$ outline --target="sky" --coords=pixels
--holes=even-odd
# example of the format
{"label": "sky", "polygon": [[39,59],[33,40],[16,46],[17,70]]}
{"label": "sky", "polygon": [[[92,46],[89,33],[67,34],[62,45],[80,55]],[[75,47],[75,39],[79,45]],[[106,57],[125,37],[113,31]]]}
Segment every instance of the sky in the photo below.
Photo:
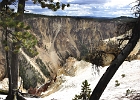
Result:
{"label": "sky", "polygon": [[128,16],[133,16],[133,11],[130,9],[137,3],[133,3],[136,1],[134,0],[56,0],[54,1],[59,1],[63,3],[69,3],[70,5],[70,7],[66,7],[65,10],[59,10],[55,12],[47,9],[48,8],[43,9],[39,6],[41,5],[33,5],[31,1],[26,2],[26,10],[32,13],[34,13],[46,15],[51,15],[74,16],[88,16],[105,17],[111,17]]}
{"label": "sky", "polygon": [[133,10],[130,9],[137,3],[133,3],[137,0],[54,0],[55,2],[59,1],[59,2],[67,4],[68,2],[70,5],[70,7],[66,7],[65,10],[59,10],[55,12],[47,9],[48,8],[41,8],[39,4],[34,4],[33,5],[32,0],[28,0],[27,2],[26,0],[26,11],[28,11],[30,13],[40,14],[47,15],[53,15],[58,16],[56,15],[63,16],[87,16],[104,17],[111,17],[128,16],[134,16],[133,14]]}

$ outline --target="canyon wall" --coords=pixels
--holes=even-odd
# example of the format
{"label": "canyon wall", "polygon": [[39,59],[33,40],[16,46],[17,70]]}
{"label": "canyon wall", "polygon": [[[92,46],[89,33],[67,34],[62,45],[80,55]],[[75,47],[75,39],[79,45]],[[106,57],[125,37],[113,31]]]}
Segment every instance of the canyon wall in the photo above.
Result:
{"label": "canyon wall", "polygon": [[[28,55],[21,48],[19,63],[20,61],[20,76],[22,77],[24,86],[27,90],[30,86],[34,85],[33,87],[39,86],[40,85],[48,81],[53,79],[57,76],[62,73],[64,73],[59,70],[61,69],[65,69],[69,70],[65,67],[67,67],[65,63],[67,58],[69,57],[73,57],[77,59],[79,59],[83,56],[84,56],[89,53],[88,52],[93,50],[93,48],[98,47],[100,41],[106,39],[118,36],[124,33],[125,32],[118,33],[118,26],[121,22],[119,20],[105,19],[98,19],[74,17],[62,17],[56,16],[50,17],[52,16],[44,17],[40,16],[36,17],[30,16],[25,16],[24,21],[26,23],[31,27],[30,32],[36,36],[38,41],[36,48],[36,49],[39,53],[36,57],[32,58]],[[1,56],[0,61],[3,63],[4,61],[2,56]],[[0,55],[1,55],[3,54],[1,52]],[[2,51],[2,46],[1,49]],[[2,66],[1,69],[3,68]]]}
{"label": "canyon wall", "polygon": [[98,46],[99,41],[116,36],[120,35],[118,34],[117,33],[117,26],[118,22],[114,21],[108,20],[99,21],[95,19],[73,18],[65,17],[46,17],[44,18],[41,17],[37,18],[29,18],[25,20],[31,27],[31,32],[37,37],[38,41],[38,45],[37,50],[40,51],[41,50],[46,51],[39,54],[41,58],[48,62],[52,61],[51,62],[55,67],[64,63],[67,57],[72,56],[76,58],[78,58],[85,55],[88,51],[91,51],[94,47]]}

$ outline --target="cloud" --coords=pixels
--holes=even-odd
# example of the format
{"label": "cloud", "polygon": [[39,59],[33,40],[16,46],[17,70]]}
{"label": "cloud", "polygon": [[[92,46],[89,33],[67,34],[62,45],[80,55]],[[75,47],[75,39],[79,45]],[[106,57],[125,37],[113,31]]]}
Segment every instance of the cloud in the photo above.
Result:
{"label": "cloud", "polygon": [[[105,17],[111,17],[128,16],[135,16],[133,15],[132,15],[134,11],[130,9],[135,5],[136,5],[135,0],[53,0],[56,2],[60,1],[59,2],[67,4],[68,2],[70,5],[70,7],[64,9],[66,10],[63,10],[59,9],[59,10],[55,12],[46,8],[41,8],[40,4],[33,4],[32,0],[27,0],[25,10],[29,12],[30,13],[41,14],[45,15],[49,15],[70,16],[88,16]],[[12,6],[11,7],[15,9],[18,7]]]}
{"label": "cloud", "polygon": [[68,2],[70,5],[70,7],[66,7],[65,10],[63,10],[59,9],[59,10],[55,12],[50,10],[46,8],[41,8],[40,4],[33,4],[32,0],[28,0],[30,1],[26,1],[26,6],[25,10],[29,11],[29,13],[33,13],[47,15],[58,15],[63,16],[61,15],[66,16],[88,16],[105,17],[118,17],[123,15],[124,17],[124,15],[128,16],[132,16],[133,11],[132,13],[131,8],[132,7],[134,6],[134,3],[131,3],[135,1],[133,0],[54,0],[55,2],[59,1],[59,2],[67,4]]}
{"label": "cloud", "polygon": [[82,5],[87,4],[101,4],[111,1],[109,0],[68,0],[67,2],[71,3],[72,4],[84,4]]}

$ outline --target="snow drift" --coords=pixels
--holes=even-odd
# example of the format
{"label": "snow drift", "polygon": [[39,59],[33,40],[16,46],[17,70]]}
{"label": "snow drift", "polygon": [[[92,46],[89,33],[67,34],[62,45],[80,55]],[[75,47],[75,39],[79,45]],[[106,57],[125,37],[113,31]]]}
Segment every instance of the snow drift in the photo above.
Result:
{"label": "snow drift", "polygon": [[[114,76],[111,80],[107,87],[103,93],[100,99],[101,100],[134,100],[134,98],[137,94],[138,95],[137,98],[140,98],[140,82],[140,60],[134,60],[130,62],[126,61],[122,64]],[[91,63],[88,63],[84,61],[76,61],[74,64],[74,66],[78,68],[74,77],[61,75],[64,81],[65,82],[61,84],[61,89],[60,89],[56,92],[50,95],[43,98],[27,98],[27,100],[72,100],[73,97],[74,99],[75,94],[79,94],[81,91],[81,86],[83,81],[86,80],[87,80],[90,85],[91,83],[90,88],[93,90],[96,85],[101,77],[108,67],[109,66],[104,67],[100,67],[98,71],[95,68]],[[0,97],[6,97],[1,95]],[[85,65],[87,66],[82,66]]]}

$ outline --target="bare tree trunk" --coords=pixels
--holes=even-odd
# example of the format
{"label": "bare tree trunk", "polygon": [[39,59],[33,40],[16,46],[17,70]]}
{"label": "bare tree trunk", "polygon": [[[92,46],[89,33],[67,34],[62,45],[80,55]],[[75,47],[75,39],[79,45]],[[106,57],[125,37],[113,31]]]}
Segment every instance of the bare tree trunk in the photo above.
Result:
{"label": "bare tree trunk", "polygon": [[140,35],[140,17],[139,17],[137,22],[133,28],[132,31],[132,36],[131,38],[125,47],[122,51],[114,60],[107,69],[106,71],[101,78],[93,91],[91,96],[90,99],[91,100],[99,100],[99,99],[101,96],[103,92],[107,86],[109,82],[112,78],[118,69],[119,67],[124,61],[130,53],[134,48],[136,45],[139,39]]}
{"label": "bare tree trunk", "polygon": [[[12,79],[12,89],[18,89],[18,78],[19,72],[18,59],[18,53],[14,52],[12,52],[11,58],[12,56],[11,61],[11,65]],[[16,50],[15,49],[15,45],[16,47],[17,43],[12,43],[12,51]]]}
{"label": "bare tree trunk", "polygon": [[[5,52],[6,54],[5,55],[6,59],[6,63],[8,74],[9,85],[8,98],[11,98],[12,94],[12,81],[11,72],[11,68],[9,62],[9,51],[6,50]],[[8,30],[6,26],[5,33],[5,37],[6,45],[4,46],[8,46],[8,33],[9,35]],[[5,7],[6,9],[6,13],[7,15],[7,11],[8,5],[7,7],[8,1],[9,0],[4,0],[6,1],[3,0],[2,3],[4,1],[3,6],[1,6],[2,8]]]}
{"label": "bare tree trunk", "polygon": [[[12,95],[12,77],[11,77],[11,68],[9,63],[9,51],[6,51],[6,63],[7,65],[6,66],[7,66],[7,71],[8,71],[8,79],[9,79],[9,91],[8,91],[8,97],[11,98]],[[5,35],[5,40],[8,41],[7,36],[8,36],[8,33],[6,28],[6,35]],[[6,44],[6,46],[9,46]],[[7,42],[8,43],[8,42]]]}

